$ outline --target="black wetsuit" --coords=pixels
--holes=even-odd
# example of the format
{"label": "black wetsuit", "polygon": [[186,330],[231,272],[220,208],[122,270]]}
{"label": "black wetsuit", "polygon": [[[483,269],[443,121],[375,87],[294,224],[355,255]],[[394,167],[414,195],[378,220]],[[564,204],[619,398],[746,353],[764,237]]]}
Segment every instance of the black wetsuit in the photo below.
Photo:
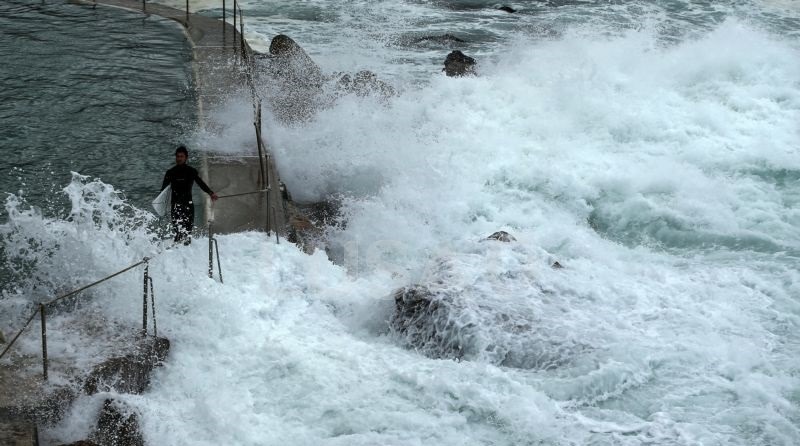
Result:
{"label": "black wetsuit", "polygon": [[[212,196],[213,192],[199,176],[197,170],[185,164],[181,165],[177,165],[167,171],[163,181],[161,191],[171,184],[171,210],[172,226],[175,233],[175,242],[180,241],[190,235],[192,231],[194,219],[194,206],[192,202],[192,186],[196,182],[201,189],[208,194]],[[186,242],[190,241],[187,237]]]}

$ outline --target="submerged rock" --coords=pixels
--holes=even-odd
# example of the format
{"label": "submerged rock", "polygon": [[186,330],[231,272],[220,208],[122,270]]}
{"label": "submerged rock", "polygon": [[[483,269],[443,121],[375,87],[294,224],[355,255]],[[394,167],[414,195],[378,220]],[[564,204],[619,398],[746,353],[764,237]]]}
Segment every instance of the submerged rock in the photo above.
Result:
{"label": "submerged rock", "polygon": [[476,62],[472,57],[467,56],[457,49],[448,54],[444,62],[444,70],[447,76],[454,77],[469,75],[474,75],[474,73]]}
{"label": "submerged rock", "polygon": [[409,42],[413,45],[429,44],[443,45],[447,45],[455,43],[466,43],[466,40],[460,38],[452,34],[446,33],[447,34],[440,35],[424,36],[416,38]]}
{"label": "submerged rock", "polygon": [[370,95],[376,95],[386,97],[396,94],[394,88],[385,82],[379,80],[376,74],[367,70],[362,70],[352,76],[348,74],[341,74],[336,81],[336,86],[339,91],[347,93],[352,93],[362,97]]}
{"label": "submerged rock", "polygon": [[88,395],[111,390],[122,393],[142,394],[150,383],[150,374],[153,368],[161,364],[165,359],[169,350],[170,342],[165,338],[148,337],[142,340],[140,344],[130,353],[124,356],[111,358],[95,367],[89,375],[84,385],[84,390]]}
{"label": "submerged rock", "polygon": [[498,231],[494,233],[487,237],[487,240],[495,240],[503,242],[509,242],[516,241],[516,238],[515,238],[510,234],[505,231]]}
{"label": "submerged rock", "polygon": [[129,408],[118,401],[110,399],[106,399],[100,414],[95,432],[91,436],[91,441],[104,446],[144,446],[144,440],[140,431],[138,415]]}
{"label": "submerged rock", "polygon": [[497,9],[508,13],[514,13],[517,11],[509,6],[502,6]]}
{"label": "submerged rock", "polygon": [[393,297],[395,302],[395,312],[390,322],[392,328],[395,332],[403,337],[407,344],[429,357],[459,359],[463,357],[465,344],[461,338],[469,329],[469,323],[459,327],[456,322],[450,320],[452,300],[434,293],[424,286],[414,285],[394,291]]}
{"label": "submerged rock", "polygon": [[[401,344],[431,358],[482,361],[502,366],[527,369],[551,369],[569,364],[591,349],[588,345],[574,340],[569,334],[558,328],[565,313],[558,303],[548,296],[550,292],[531,285],[531,276],[522,270],[504,270],[498,265],[486,266],[487,259],[476,254],[440,262],[430,281],[401,288],[393,292],[394,310],[389,322],[391,332]],[[518,260],[509,260],[510,264],[518,264]]]}

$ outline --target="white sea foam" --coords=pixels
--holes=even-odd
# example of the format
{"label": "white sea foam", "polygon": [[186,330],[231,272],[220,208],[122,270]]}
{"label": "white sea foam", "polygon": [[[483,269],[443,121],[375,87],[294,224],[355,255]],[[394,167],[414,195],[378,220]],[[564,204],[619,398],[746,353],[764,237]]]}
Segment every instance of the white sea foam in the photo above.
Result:
{"label": "white sea foam", "polygon": [[[224,285],[206,277],[204,240],[162,253],[151,262],[158,300],[159,330],[174,343],[170,356],[144,396],[119,396],[140,412],[148,444],[403,444],[679,444],[790,445],[799,442],[798,356],[800,216],[797,209],[800,135],[800,54],[789,44],[731,20],[699,40],[663,47],[650,31],[586,40],[585,31],[556,40],[520,42],[494,62],[483,63],[478,78],[452,79],[433,74],[422,87],[411,79],[390,102],[347,96],[298,127],[267,121],[264,132],[277,154],[284,179],[297,199],[313,201],[341,192],[347,226],[328,231],[331,244],[342,252],[343,265],[333,265],[321,251],[308,257],[292,245],[255,233],[220,236]],[[408,348],[388,330],[393,288],[438,279],[435,266],[443,258],[451,266],[444,283],[466,301],[469,320],[485,325],[483,333],[499,342],[577,343],[588,347],[557,367],[544,370],[500,367],[489,352],[460,361],[430,359]],[[53,247],[44,272],[77,281],[159,250],[144,229],[121,235],[122,224],[103,224],[120,214],[109,185],[77,180],[67,190],[75,200],[72,220],[47,220],[11,201],[9,223],[3,227],[23,249],[25,240],[41,240]],[[81,398],[67,420],[47,434],[65,440],[80,440],[91,427],[86,421],[107,395]],[[132,290],[102,293],[96,307],[128,325],[136,321],[136,284]],[[490,323],[494,311],[535,323],[530,337],[514,338]],[[247,103],[234,101],[219,112],[232,123],[230,135],[250,126]],[[510,231],[519,241],[508,244],[480,241],[499,228]],[[491,308],[481,308],[481,296],[490,296]],[[558,271],[549,267],[555,259],[567,267]]]}

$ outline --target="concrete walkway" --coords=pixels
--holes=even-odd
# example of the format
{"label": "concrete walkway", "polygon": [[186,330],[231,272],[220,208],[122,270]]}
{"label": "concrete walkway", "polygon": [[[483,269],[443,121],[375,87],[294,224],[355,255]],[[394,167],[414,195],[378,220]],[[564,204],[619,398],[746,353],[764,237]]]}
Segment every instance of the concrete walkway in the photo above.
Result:
{"label": "concrete walkway", "polygon": [[[230,24],[219,19],[201,16],[158,4],[147,3],[143,13],[141,0],[72,0],[79,4],[112,6],[147,14],[152,14],[176,21],[182,25],[193,50],[193,69],[200,125],[211,131],[223,131],[226,124],[215,120],[211,111],[234,94],[250,96],[250,90],[247,82],[245,58],[255,53],[245,41],[243,46],[239,31]],[[280,178],[273,157],[265,161],[271,189],[267,194],[256,194],[221,200],[216,203],[212,214],[210,200],[203,194],[203,222],[206,226],[213,217],[214,233],[229,233],[249,230],[276,231],[281,235],[286,236],[287,207],[279,186]],[[247,193],[264,188],[266,184],[258,181],[260,168],[257,156],[228,156],[217,155],[205,157],[202,161],[199,169],[209,186],[220,196]],[[204,152],[217,153],[230,152],[229,148],[213,147],[202,147]],[[253,127],[252,143],[254,153],[257,144]],[[228,11],[228,20],[232,20],[232,11]],[[229,9],[233,2],[227,1]]]}

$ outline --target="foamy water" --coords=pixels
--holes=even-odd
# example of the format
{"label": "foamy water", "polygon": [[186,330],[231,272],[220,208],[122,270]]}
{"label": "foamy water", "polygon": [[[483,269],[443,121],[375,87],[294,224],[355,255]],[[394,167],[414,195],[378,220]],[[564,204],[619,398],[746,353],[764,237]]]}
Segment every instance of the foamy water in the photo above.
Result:
{"label": "foamy water", "polygon": [[[157,293],[159,331],[172,340],[171,355],[144,396],[115,395],[139,411],[147,444],[546,445],[792,445],[800,442],[799,337],[800,177],[800,56],[796,42],[758,22],[730,17],[688,31],[696,37],[666,41],[658,26],[615,32],[594,25],[563,26],[557,37],[542,39],[511,28],[503,46],[485,42],[475,48],[482,58],[478,78],[446,79],[423,51],[412,68],[387,62],[409,50],[366,39],[353,51],[321,52],[339,36],[313,28],[301,13],[295,33],[290,9],[281,33],[317,36],[317,42],[298,40],[326,71],[370,69],[392,81],[401,93],[389,100],[346,96],[302,124],[287,126],[268,116],[264,130],[295,200],[314,201],[339,193],[347,226],[328,229],[328,241],[342,262],[333,265],[322,251],[308,256],[292,245],[255,233],[220,236],[224,285],[206,276],[205,240],[166,252],[145,228],[149,223],[144,211],[127,208],[108,185],[77,176],[65,190],[73,206],[70,220],[43,217],[12,196],[7,202],[8,223],[2,226],[3,241],[35,265],[40,283],[81,283],[149,255]],[[434,359],[406,347],[406,338],[389,330],[394,288],[436,282],[463,303],[453,322],[472,326],[464,360]],[[94,311],[127,328],[140,322],[139,277],[97,294]],[[66,420],[46,433],[63,441],[85,438],[106,394],[80,398]],[[397,15],[385,20],[389,35],[427,8],[444,21],[482,28],[457,17],[485,13],[398,2],[384,5]],[[235,99],[216,113],[230,125],[218,138],[238,139],[252,130],[249,103]],[[501,365],[497,355],[509,352],[552,358],[557,366],[524,368]],[[338,9],[319,1],[322,30],[346,26],[350,5]],[[23,315],[31,280],[20,279],[20,294],[6,295],[3,306]],[[518,241],[507,244],[482,240],[497,229],[511,232]],[[484,30],[499,33],[498,23],[511,18],[490,10]],[[342,40],[377,33],[377,26],[348,28]],[[72,352],[64,340],[61,354],[91,362],[88,352]],[[253,1],[244,6],[255,15],[272,4]],[[277,25],[266,20],[254,30],[269,36]],[[20,348],[35,354],[38,340],[31,336]],[[361,55],[379,46],[388,53],[371,59]],[[504,318],[527,328],[520,333],[506,329]]]}

